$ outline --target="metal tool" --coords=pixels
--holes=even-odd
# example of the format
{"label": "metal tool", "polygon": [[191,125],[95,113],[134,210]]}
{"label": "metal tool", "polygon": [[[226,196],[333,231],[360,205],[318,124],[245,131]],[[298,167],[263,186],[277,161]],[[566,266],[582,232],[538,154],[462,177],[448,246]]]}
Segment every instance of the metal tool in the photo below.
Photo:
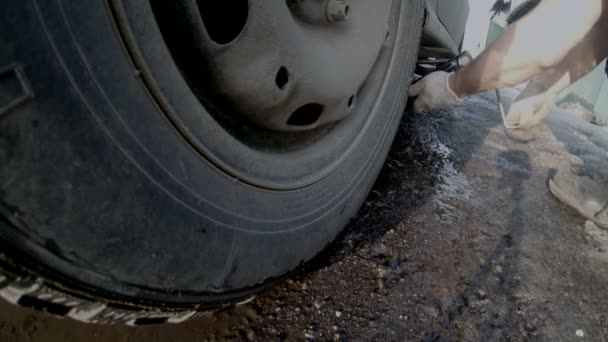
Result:
{"label": "metal tool", "polygon": [[473,59],[471,55],[468,51],[464,51],[457,56],[450,58],[427,58],[418,60],[414,77],[412,84],[417,82],[432,72],[439,71],[452,72],[461,68],[472,61]]}

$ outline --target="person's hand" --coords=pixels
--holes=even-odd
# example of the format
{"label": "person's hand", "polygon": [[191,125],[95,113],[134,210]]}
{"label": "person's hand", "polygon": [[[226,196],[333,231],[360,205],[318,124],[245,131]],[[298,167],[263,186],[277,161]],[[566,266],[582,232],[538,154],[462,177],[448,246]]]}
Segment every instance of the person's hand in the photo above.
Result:
{"label": "person's hand", "polygon": [[450,87],[449,80],[451,74],[443,71],[438,71],[430,74],[418,82],[414,84],[408,89],[408,97],[417,97],[414,103],[414,110],[417,112],[423,112],[435,109],[444,109],[462,102],[464,99],[458,97]]}
{"label": "person's hand", "polygon": [[517,97],[511,105],[506,118],[506,122],[509,127],[508,128],[524,130],[530,130],[542,123],[547,116],[551,113],[552,107],[552,101],[553,97],[546,93],[531,95],[528,94],[524,91]]}
{"label": "person's hand", "polygon": [[535,139],[538,134],[542,129],[544,120],[551,112],[553,108],[553,101],[554,97],[553,92],[535,86],[531,84],[514,100],[509,109],[505,119],[505,132],[511,138],[518,141],[525,142]]}

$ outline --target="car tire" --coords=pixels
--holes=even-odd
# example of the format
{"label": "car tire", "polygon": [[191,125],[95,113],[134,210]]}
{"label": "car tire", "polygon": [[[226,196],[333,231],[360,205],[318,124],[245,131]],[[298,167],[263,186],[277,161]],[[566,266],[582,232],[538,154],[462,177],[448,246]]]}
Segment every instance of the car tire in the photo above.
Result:
{"label": "car tire", "polygon": [[[314,164],[302,151],[270,151],[238,138],[239,133],[210,113],[213,104],[205,103],[192,88],[160,30],[134,26],[128,21],[136,17],[153,25],[156,20],[147,1],[29,2],[12,1],[0,15],[0,34],[5,45],[0,53],[0,214],[1,274],[36,279],[35,283],[88,302],[143,312],[181,312],[185,310],[203,310],[246,299],[282,278],[327,247],[355,214],[369,192],[385,160],[405,107],[407,90],[417,56],[423,21],[424,1],[394,1],[394,20],[375,79],[374,91],[357,100],[370,108],[353,121],[360,120],[356,133],[344,128],[350,123],[340,122],[329,128],[307,148],[316,152]],[[193,114],[202,123],[198,132],[170,112]],[[201,149],[227,154],[217,159],[204,154]],[[334,155],[325,152],[340,144],[345,147]],[[100,315],[78,316],[84,320],[99,321]],[[234,168],[221,163],[223,159],[233,158]],[[0,295],[14,302],[18,301],[3,290]]]}

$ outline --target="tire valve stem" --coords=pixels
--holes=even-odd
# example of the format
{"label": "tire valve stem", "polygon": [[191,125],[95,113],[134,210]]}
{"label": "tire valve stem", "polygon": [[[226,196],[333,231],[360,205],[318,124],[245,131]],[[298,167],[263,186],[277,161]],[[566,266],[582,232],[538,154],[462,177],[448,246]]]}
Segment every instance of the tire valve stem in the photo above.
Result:
{"label": "tire valve stem", "polygon": [[326,17],[329,22],[333,22],[346,21],[350,18],[351,10],[350,5],[347,1],[343,0],[328,0],[327,3],[326,13]]}

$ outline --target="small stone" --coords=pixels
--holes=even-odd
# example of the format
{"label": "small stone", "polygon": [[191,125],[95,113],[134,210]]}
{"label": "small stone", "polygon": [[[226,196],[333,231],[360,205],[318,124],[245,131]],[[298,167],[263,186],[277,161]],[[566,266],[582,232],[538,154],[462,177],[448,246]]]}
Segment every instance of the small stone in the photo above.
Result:
{"label": "small stone", "polygon": [[503,267],[499,265],[497,265],[494,269],[494,273],[497,274],[502,274],[503,270]]}
{"label": "small stone", "polygon": [[536,329],[535,325],[531,322],[527,322],[524,327],[528,332],[532,332],[536,331]]}
{"label": "small stone", "polygon": [[585,336],[584,331],[580,329],[579,329],[577,330],[576,331],[576,335],[577,337],[581,337],[581,338]]}
{"label": "small stone", "polygon": [[314,306],[318,311],[322,306],[322,304],[316,301],[314,302]]}
{"label": "small stone", "polygon": [[374,258],[382,258],[387,256],[387,248],[384,244],[380,243],[377,243],[372,246],[370,250],[370,256]]}
{"label": "small stone", "polygon": [[438,316],[438,314],[437,309],[431,306],[423,306],[421,309],[426,315],[433,318],[437,318]]}
{"label": "small stone", "polygon": [[337,331],[338,330],[338,326],[334,325],[333,327],[332,325],[332,330]]}
{"label": "small stone", "polygon": [[487,294],[482,290],[479,290],[478,292],[479,298],[483,300],[487,298]]}
{"label": "small stone", "polygon": [[377,280],[377,287],[379,291],[382,291],[384,288],[384,282],[382,278],[380,276]]}
{"label": "small stone", "polygon": [[593,221],[589,220],[587,220],[584,225],[585,229],[598,229],[598,227]]}
{"label": "small stone", "polygon": [[495,227],[499,227],[501,226],[501,222],[499,220],[491,218],[490,217],[487,221],[487,224],[490,226]]}
{"label": "small stone", "polygon": [[343,314],[339,311],[335,311],[335,313],[336,317],[340,318],[342,315]]}
{"label": "small stone", "polygon": [[308,285],[306,283],[302,283],[302,290],[306,291],[308,289]]}
{"label": "small stone", "polygon": [[306,333],[304,334],[305,338],[310,340],[314,339],[314,335],[313,335],[309,333]]}

